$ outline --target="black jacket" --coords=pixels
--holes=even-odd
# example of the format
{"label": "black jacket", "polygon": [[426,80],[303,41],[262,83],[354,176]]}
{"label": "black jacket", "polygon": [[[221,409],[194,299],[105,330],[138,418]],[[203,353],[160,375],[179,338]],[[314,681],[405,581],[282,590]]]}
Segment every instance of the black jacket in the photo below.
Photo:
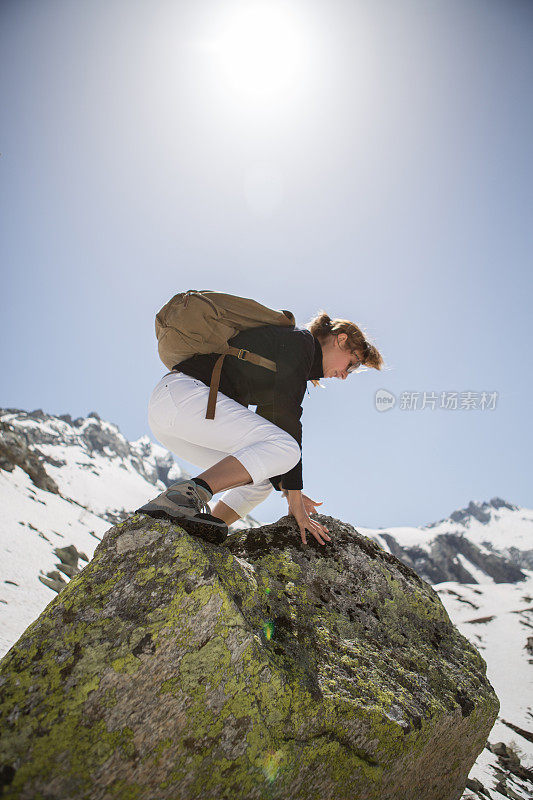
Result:
{"label": "black jacket", "polygon": [[[219,391],[243,405],[257,405],[256,413],[289,433],[302,447],[302,426],[300,420],[303,411],[302,406],[308,380],[323,377],[322,348],[319,341],[309,330],[268,325],[241,331],[229,340],[230,345],[246,349],[277,362],[277,373],[229,355],[224,358]],[[194,356],[178,364],[173,368],[202,381],[209,387],[213,368],[219,354],[214,353]],[[302,458],[299,463],[284,475],[270,477],[270,481],[276,490],[287,489],[303,489],[302,470]]]}

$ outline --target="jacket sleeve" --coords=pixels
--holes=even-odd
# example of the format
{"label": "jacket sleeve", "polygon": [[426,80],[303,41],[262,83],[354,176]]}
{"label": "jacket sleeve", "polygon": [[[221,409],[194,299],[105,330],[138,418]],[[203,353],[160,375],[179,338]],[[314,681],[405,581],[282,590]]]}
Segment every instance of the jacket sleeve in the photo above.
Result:
{"label": "jacket sleeve", "polygon": [[[292,436],[302,448],[302,431],[301,418],[303,411],[302,404],[307,385],[307,380],[314,357],[314,340],[309,331],[296,329],[289,332],[281,339],[276,359],[277,369],[275,376],[272,403],[257,405],[256,413],[269,420]],[[302,466],[302,457],[299,462],[290,470],[284,474],[271,477],[270,481],[276,490],[287,489],[303,489]]]}

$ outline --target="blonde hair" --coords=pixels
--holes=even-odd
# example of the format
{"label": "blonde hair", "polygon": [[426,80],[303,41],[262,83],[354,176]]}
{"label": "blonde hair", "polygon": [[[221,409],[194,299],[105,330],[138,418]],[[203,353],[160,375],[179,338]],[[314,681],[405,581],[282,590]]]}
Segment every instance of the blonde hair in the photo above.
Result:
{"label": "blonde hair", "polygon": [[[361,329],[354,323],[345,319],[331,319],[324,310],[320,310],[316,316],[304,326],[323,344],[328,339],[329,335],[335,335],[343,333],[347,334],[346,349],[352,352],[359,351],[363,357],[362,363],[368,367],[381,370],[384,362],[383,358],[374,344],[370,343]],[[312,380],[313,385],[318,386],[320,380]]]}

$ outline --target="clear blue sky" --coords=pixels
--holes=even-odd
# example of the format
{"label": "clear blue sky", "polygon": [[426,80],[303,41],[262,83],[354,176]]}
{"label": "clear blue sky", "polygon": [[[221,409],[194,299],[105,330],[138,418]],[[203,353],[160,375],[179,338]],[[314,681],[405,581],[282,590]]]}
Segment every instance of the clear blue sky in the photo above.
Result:
{"label": "clear blue sky", "polygon": [[[0,9],[1,157],[1,406],[80,416],[95,410],[132,440],[150,432],[147,422],[147,398],[166,369],[157,358],[154,313],[177,291],[207,288],[252,297],[274,308],[292,310],[301,326],[320,309],[360,324],[384,355],[388,369],[325,382],[326,391],[309,386],[303,417],[304,493],[324,502],[323,512],[362,526],[419,525],[447,516],[453,509],[496,495],[532,507],[531,330],[533,79],[533,4],[527,0],[455,0],[283,2],[273,23],[250,18],[255,3],[143,0],[4,0]],[[495,410],[375,410],[374,395],[379,388],[393,392],[499,392]],[[267,523],[286,511],[286,503],[273,494],[254,514]]]}

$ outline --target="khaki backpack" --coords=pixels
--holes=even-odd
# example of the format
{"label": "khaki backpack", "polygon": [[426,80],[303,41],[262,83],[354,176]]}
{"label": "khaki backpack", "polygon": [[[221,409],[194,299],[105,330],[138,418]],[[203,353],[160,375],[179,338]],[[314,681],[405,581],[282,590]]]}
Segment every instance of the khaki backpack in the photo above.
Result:
{"label": "khaki backpack", "polygon": [[217,395],[224,358],[228,354],[277,372],[276,362],[246,350],[230,346],[227,341],[242,330],[270,324],[295,328],[295,316],[289,311],[275,311],[251,299],[207,290],[189,290],[175,295],[156,315],[155,324],[159,356],[169,370],[190,357],[197,354],[220,353],[212,372],[206,419],[214,419]]}

